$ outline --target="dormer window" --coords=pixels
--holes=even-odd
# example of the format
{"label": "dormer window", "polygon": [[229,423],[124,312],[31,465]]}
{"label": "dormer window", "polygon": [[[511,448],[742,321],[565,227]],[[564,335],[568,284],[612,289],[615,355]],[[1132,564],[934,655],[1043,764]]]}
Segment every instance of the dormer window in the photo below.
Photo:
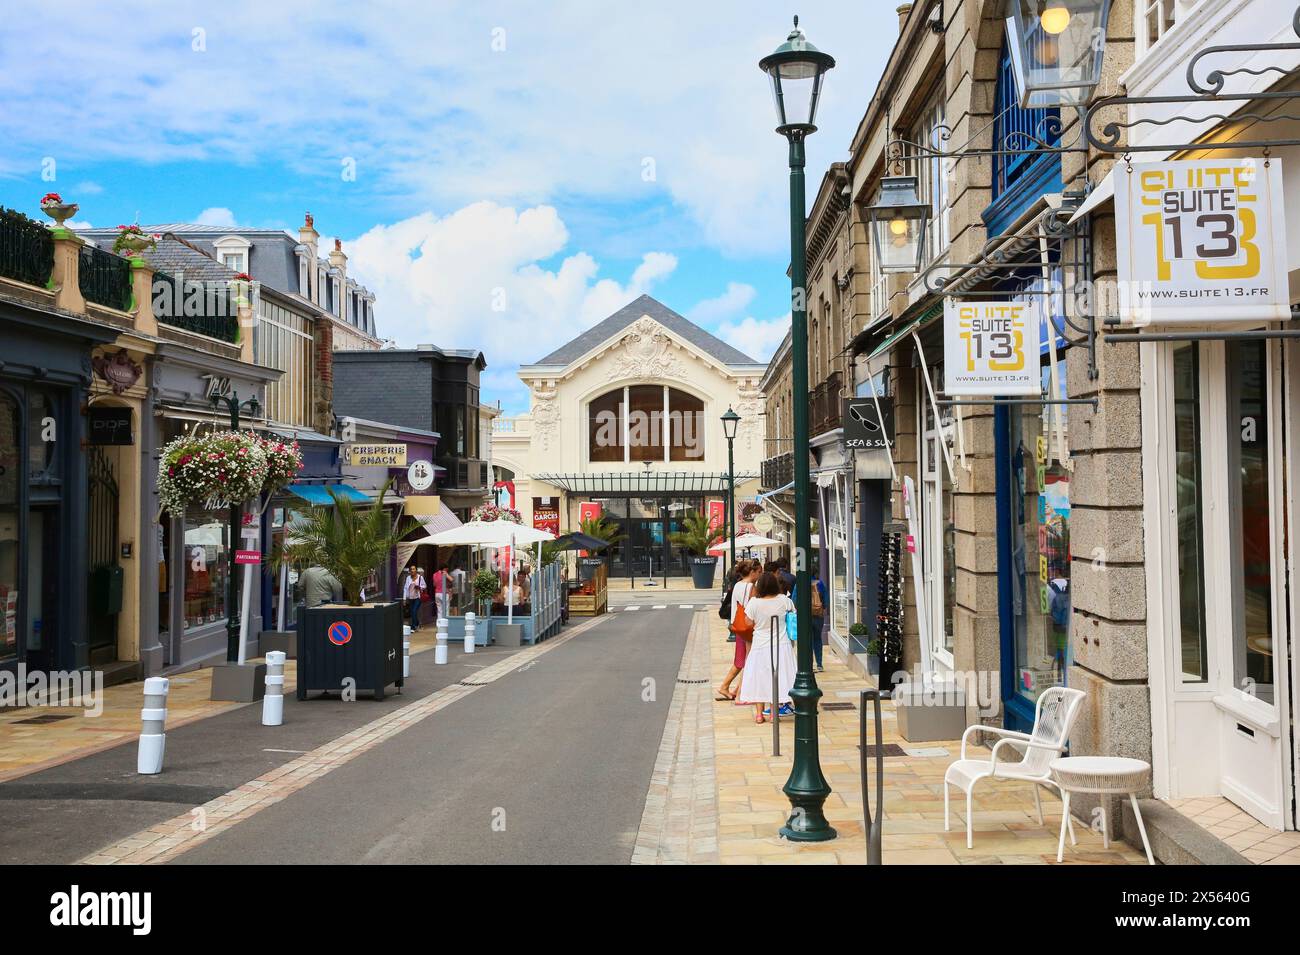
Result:
{"label": "dormer window", "polygon": [[309,284],[309,268],[307,260],[305,256],[299,256],[299,270],[298,274],[299,288],[299,293],[303,298],[311,299]]}
{"label": "dormer window", "polygon": [[251,248],[251,242],[243,237],[236,235],[227,235],[217,239],[213,242],[216,257],[223,265],[235,272],[249,272],[249,252]]}

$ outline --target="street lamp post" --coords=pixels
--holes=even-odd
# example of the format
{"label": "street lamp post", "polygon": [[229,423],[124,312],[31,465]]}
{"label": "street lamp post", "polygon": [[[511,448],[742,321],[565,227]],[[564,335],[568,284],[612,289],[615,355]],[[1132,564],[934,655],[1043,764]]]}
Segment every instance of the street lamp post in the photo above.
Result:
{"label": "street lamp post", "polygon": [[[234,551],[238,548],[242,522],[242,502],[231,502],[229,509],[229,553],[227,559],[227,628],[228,634],[227,663],[238,662],[240,620],[236,609],[239,605],[238,592],[238,577],[234,564]],[[215,394],[211,400],[215,412],[223,403],[230,416],[230,429],[237,432],[240,427],[240,411],[245,406],[254,416],[260,404],[255,396],[241,402],[235,391],[228,396]]]}
{"label": "street lamp post", "polygon": [[731,568],[735,567],[737,561],[735,540],[738,535],[735,512],[735,481],[734,458],[734,442],[740,417],[730,406],[721,417],[722,424],[728,447],[728,473],[729,479],[728,514]]}
{"label": "street lamp post", "polygon": [[809,431],[806,290],[804,139],[815,130],[815,115],[824,74],[835,65],[833,58],[808,43],[794,18],[794,28],[779,49],[761,60],[759,66],[770,78],[779,124],[776,131],[789,141],[792,310],[791,350],[792,360],[794,489],[795,503],[795,558],[797,633],[797,671],[791,695],[795,712],[793,765],[784,789],[793,810],[779,833],[792,841],[827,841],[838,835],[824,816],[823,806],[831,791],[818,762],[817,700],[821,697],[813,672],[812,625],[809,564],[811,548],[810,519]]}

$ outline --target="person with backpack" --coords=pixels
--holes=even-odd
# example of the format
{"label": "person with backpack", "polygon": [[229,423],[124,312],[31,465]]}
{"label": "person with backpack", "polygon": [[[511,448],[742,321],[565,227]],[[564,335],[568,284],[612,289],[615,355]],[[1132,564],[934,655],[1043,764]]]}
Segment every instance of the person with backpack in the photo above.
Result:
{"label": "person with backpack", "polygon": [[[811,599],[811,605],[812,625],[810,631],[815,660],[815,667],[817,671],[824,671],[823,660],[823,637],[825,622],[826,588],[818,573],[816,564],[810,572],[810,578],[812,585],[810,593]],[[790,595],[794,599],[794,587]]]}
{"label": "person with backpack", "polygon": [[715,696],[715,701],[731,701],[736,699],[737,691],[732,691],[732,684],[743,671],[754,632],[752,623],[745,614],[744,605],[749,599],[761,571],[761,566],[757,561],[743,559],[738,562],[734,571],[735,583],[724,599],[724,610],[729,620],[729,629],[736,639],[732,665]]}

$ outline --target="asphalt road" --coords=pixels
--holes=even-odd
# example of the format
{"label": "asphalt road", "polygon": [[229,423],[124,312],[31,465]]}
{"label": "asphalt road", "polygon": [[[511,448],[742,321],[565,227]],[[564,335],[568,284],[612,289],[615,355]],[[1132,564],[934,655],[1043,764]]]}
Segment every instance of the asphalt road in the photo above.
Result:
{"label": "asphalt road", "polygon": [[481,669],[517,651],[491,647],[466,655],[452,645],[448,666],[436,667],[432,650],[412,656],[412,674],[400,696],[391,690],[381,702],[362,694],[352,703],[315,699],[299,702],[292,692],[285,697],[285,722],[279,727],[261,727],[261,704],[246,706],[168,731],[164,772],[150,777],[136,773],[137,744],[132,740],[107,751],[0,784],[0,864],[27,863],[61,864],[73,862],[101,847],[183,813],[352,730],[447,685],[470,679]]}
{"label": "asphalt road", "polygon": [[[416,724],[283,800],[177,858],[178,864],[287,863],[318,864],[395,863],[525,864],[628,863],[631,855],[693,612],[671,604],[667,609],[620,612],[537,659],[532,666],[508,674]],[[653,680],[653,701],[644,701],[646,680]]]}

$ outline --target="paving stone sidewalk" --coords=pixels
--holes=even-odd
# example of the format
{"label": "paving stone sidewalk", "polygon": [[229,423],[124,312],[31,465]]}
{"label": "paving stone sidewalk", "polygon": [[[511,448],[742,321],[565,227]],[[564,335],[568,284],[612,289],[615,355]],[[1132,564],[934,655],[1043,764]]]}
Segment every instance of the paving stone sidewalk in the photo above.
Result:
{"label": "paving stone sidewalk", "polygon": [[[826,814],[840,837],[822,844],[793,844],[776,835],[788,814],[789,802],[781,790],[789,774],[793,749],[793,719],[781,719],[781,757],[772,757],[772,725],[755,725],[752,707],[713,701],[714,691],[726,673],[735,646],[726,642],[725,623],[708,613],[712,680],[703,698],[711,709],[715,772],[719,805],[717,835],[718,857],[723,864],[866,864],[858,752],[858,693],[867,686],[827,648],[824,671],[816,675],[823,694],[819,720],[821,767],[833,791],[826,804]],[[1061,801],[1043,792],[1044,825],[1037,824],[1031,786],[1010,782],[989,782],[976,789],[974,849],[965,847],[964,798],[954,790],[952,831],[944,833],[942,781],[947,766],[959,753],[959,741],[908,743],[898,735],[891,702],[884,702],[884,744],[896,743],[913,754],[885,759],[884,864],[1055,864]],[[1113,841],[1103,850],[1101,836],[1076,819],[1077,847],[1066,846],[1066,864],[1146,864],[1145,856],[1125,843]],[[824,709],[827,703],[852,704],[845,708]],[[874,739],[874,727],[868,722],[869,739]]]}
{"label": "paving stone sidewalk", "polygon": [[[102,712],[95,716],[80,706],[57,705],[0,709],[0,783],[88,756],[138,738],[144,685],[138,681],[105,688],[102,695]],[[172,729],[250,704],[210,701],[212,670],[206,667],[169,676],[167,729]],[[436,639],[435,628],[427,627],[412,635],[411,654],[433,649]],[[296,661],[286,661],[285,693],[296,690]]]}

